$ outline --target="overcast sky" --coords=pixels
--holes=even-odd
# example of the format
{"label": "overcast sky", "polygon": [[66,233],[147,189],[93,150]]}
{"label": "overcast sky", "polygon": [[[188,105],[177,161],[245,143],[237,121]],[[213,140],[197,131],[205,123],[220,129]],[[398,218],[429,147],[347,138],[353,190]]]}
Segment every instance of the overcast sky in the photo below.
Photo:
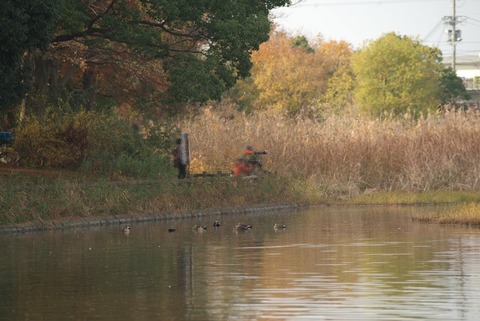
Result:
{"label": "overcast sky", "polygon": [[[291,7],[275,9],[272,13],[275,22],[283,29],[293,35],[304,35],[310,38],[320,34],[327,40],[344,40],[352,44],[355,49],[361,46],[365,41],[377,39],[386,33],[391,32],[416,38],[426,45],[438,47],[442,50],[444,56],[451,56],[452,48],[447,38],[446,30],[452,28],[444,23],[444,16],[453,16],[453,0],[300,0],[292,0],[292,2],[300,2]],[[473,55],[480,56],[480,0],[456,0],[456,15],[462,22],[456,26],[462,31],[462,41],[457,44],[457,56]]]}

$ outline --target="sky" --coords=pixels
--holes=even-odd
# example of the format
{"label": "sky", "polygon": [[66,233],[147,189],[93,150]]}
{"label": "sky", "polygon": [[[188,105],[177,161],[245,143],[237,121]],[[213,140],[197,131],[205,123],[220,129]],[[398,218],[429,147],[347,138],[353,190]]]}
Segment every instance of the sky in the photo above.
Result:
{"label": "sky", "polygon": [[[282,29],[293,35],[305,35],[308,39],[313,39],[320,35],[326,40],[343,40],[351,44],[354,49],[358,49],[368,41],[376,40],[386,33],[393,32],[403,36],[408,36],[419,40],[422,44],[441,49],[444,57],[452,56],[453,49],[445,32],[452,27],[445,24],[444,17],[453,17],[453,0],[292,0],[293,6],[286,8],[277,8],[272,11],[273,20]],[[463,22],[456,26],[462,33],[462,41],[456,43],[456,56],[476,56],[480,58],[480,0],[456,0],[456,15],[458,20]]]}

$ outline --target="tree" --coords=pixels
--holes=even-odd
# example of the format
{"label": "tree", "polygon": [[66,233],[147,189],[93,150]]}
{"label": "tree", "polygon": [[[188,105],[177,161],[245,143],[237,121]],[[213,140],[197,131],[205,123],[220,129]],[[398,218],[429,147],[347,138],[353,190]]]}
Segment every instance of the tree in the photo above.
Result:
{"label": "tree", "polygon": [[25,94],[28,89],[28,84],[24,75],[28,72],[22,62],[25,53],[30,50],[38,49],[42,50],[46,49],[53,37],[57,20],[61,11],[61,0],[41,1],[43,0],[2,0],[0,3],[0,11],[2,14],[0,18],[0,76],[0,112],[6,113],[12,105],[18,104]]}
{"label": "tree", "polygon": [[255,52],[252,57],[254,64],[252,71],[254,82],[259,91],[259,100],[258,105],[283,111],[289,114],[294,115],[314,102],[317,97],[317,90],[325,85],[324,80],[315,76],[319,74],[314,69],[321,65],[316,60],[315,52],[306,52],[303,46],[296,46],[286,33],[273,31],[269,41],[261,45],[259,51]]}
{"label": "tree", "polygon": [[301,35],[296,37],[291,40],[291,44],[295,47],[299,47],[303,49],[304,51],[308,53],[312,53],[315,51],[310,45],[307,38],[305,36]]}
{"label": "tree", "polygon": [[330,41],[322,44],[319,49],[322,53],[325,60],[324,65],[328,66],[328,78],[327,89],[324,96],[323,101],[330,109],[332,111],[342,111],[347,106],[351,105],[352,97],[351,93],[353,88],[354,78],[351,63],[352,50],[349,44],[343,41],[338,42],[334,41]]}
{"label": "tree", "polygon": [[466,100],[470,99],[470,97],[461,78],[457,76],[454,70],[450,67],[447,67],[442,70],[440,82],[440,98],[443,104],[455,104],[459,100]]}
{"label": "tree", "polygon": [[56,33],[50,44],[47,53],[34,57],[36,69],[33,73],[33,82],[38,93],[54,96],[63,91],[80,92],[86,106],[95,107],[96,94],[135,105],[140,97],[144,106],[148,100],[159,103],[186,102],[205,102],[209,99],[218,99],[223,91],[233,85],[235,80],[247,76],[251,68],[250,55],[262,42],[267,41],[271,23],[268,18],[269,9],[290,4],[290,0],[249,0],[227,1],[195,0],[62,0],[62,10],[56,26]]}
{"label": "tree", "polygon": [[252,76],[260,94],[256,105],[266,108],[272,108],[293,116],[306,112],[315,114],[321,110],[320,104],[327,101],[327,93],[330,89],[333,94],[335,83],[330,80],[335,76],[338,80],[349,65],[351,51],[349,45],[344,42],[329,41],[325,42],[320,37],[317,44],[311,46],[303,35],[291,39],[285,32],[278,32],[274,30],[269,41],[261,45],[259,50],[252,55],[254,66],[252,70]]}
{"label": "tree", "polygon": [[356,79],[355,100],[360,109],[373,115],[380,115],[384,112],[390,112],[397,116],[409,111],[417,113],[422,112],[427,112],[435,108],[440,103],[439,96],[439,82],[443,66],[441,62],[441,52],[437,49],[421,45],[418,41],[405,36],[400,36],[393,33],[389,33],[368,44],[352,57],[352,64]]}
{"label": "tree", "polygon": [[236,82],[235,86],[230,89],[223,98],[225,100],[231,100],[237,105],[239,110],[244,111],[250,113],[254,112],[254,106],[259,96],[258,88],[255,84],[252,75]]}

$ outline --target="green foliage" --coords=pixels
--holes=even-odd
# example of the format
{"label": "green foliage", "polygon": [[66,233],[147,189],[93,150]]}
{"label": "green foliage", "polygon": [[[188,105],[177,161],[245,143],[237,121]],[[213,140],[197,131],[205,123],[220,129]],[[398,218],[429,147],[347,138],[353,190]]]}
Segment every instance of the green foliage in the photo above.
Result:
{"label": "green foliage", "polygon": [[[133,106],[140,97],[156,103],[189,102],[204,102],[210,99],[218,99],[225,90],[233,86],[236,80],[248,76],[251,68],[250,55],[267,39],[271,24],[267,16],[272,8],[289,4],[289,0],[192,1],[180,0],[131,0],[110,1],[64,0],[5,0],[0,3],[1,20],[0,53],[0,110],[5,111],[16,106],[28,92],[27,108],[32,109],[36,107],[37,95],[52,106],[60,95],[86,101],[75,103],[94,109],[100,96],[115,98],[117,102],[125,102]],[[35,51],[35,55],[23,55],[30,49],[47,50],[43,52]]]}
{"label": "green foliage", "polygon": [[57,28],[58,33],[54,40],[55,43],[77,41],[89,47],[89,60],[117,61],[125,59],[127,55],[118,55],[117,51],[111,49],[125,44],[130,50],[127,54],[148,59],[159,59],[164,62],[165,70],[169,83],[168,97],[178,102],[204,102],[209,99],[219,99],[221,93],[234,84],[235,79],[248,76],[251,67],[250,56],[252,51],[257,49],[261,43],[267,40],[271,24],[268,18],[269,9],[289,4],[290,0],[265,0],[219,1],[154,0],[120,1],[100,4],[94,12],[86,1],[64,0],[66,9]]}
{"label": "green foliage", "polygon": [[13,105],[19,103],[24,94],[26,90],[23,80],[24,79],[23,72],[20,65],[14,62],[12,64],[5,62],[6,58],[4,61],[0,61],[0,115],[9,111]]}
{"label": "green foliage", "polygon": [[79,169],[86,173],[115,177],[149,177],[161,175],[169,172],[170,162],[168,156],[173,135],[177,133],[175,126],[150,126],[149,131],[142,135],[139,131],[130,121],[116,117],[118,116],[89,112],[78,113],[47,113],[44,117],[29,116],[17,130],[13,148],[18,157],[20,165],[28,167],[36,167]]}
{"label": "green foliage", "polygon": [[82,31],[85,24],[88,23],[89,19],[88,15],[86,13],[87,8],[85,3],[83,1],[73,0],[63,0],[63,9],[59,15],[57,25],[57,34],[71,34],[78,33]]}
{"label": "green foliage", "polygon": [[421,45],[418,41],[405,36],[399,36],[394,33],[389,33],[369,44],[353,56],[353,67],[356,79],[355,99],[360,109],[376,116],[380,115],[385,112],[401,115],[411,110],[416,114],[433,110],[439,103],[439,82],[443,66],[440,62],[440,50]]}
{"label": "green foliage", "polygon": [[62,8],[62,0],[52,0],[48,1],[36,0],[4,0],[0,2],[0,7],[2,14],[2,19],[0,19],[1,34],[0,51],[2,54],[9,53],[18,53],[23,54],[23,51],[34,48],[45,49],[53,38],[57,20]]}
{"label": "green foliage", "polygon": [[463,99],[467,100],[471,98],[470,97],[465,87],[461,78],[457,76],[455,72],[451,67],[447,67],[442,70],[440,82],[440,98],[443,104],[455,104],[459,99]]}
{"label": "green foliage", "polygon": [[235,80],[233,76],[227,69],[212,58],[204,60],[198,58],[191,54],[177,55],[171,64],[169,81],[171,82],[169,93],[174,101],[181,102],[197,102],[204,103],[211,99],[220,100],[222,93],[234,84]]}
{"label": "green foliage", "polygon": [[121,119],[114,115],[92,113],[88,113],[84,123],[88,126],[88,146],[85,158],[81,167],[82,171],[99,175],[113,177],[155,177],[172,171],[169,158],[169,151],[171,147],[172,137],[178,132],[174,126],[160,125],[150,127],[140,132],[139,128],[126,119]]}
{"label": "green foliage", "polygon": [[255,102],[259,96],[259,92],[257,87],[255,84],[253,77],[248,77],[238,81],[235,86],[230,89],[224,97],[224,99],[230,99],[237,105],[239,110],[249,113],[253,112],[254,108],[253,107]]}
{"label": "green foliage", "polygon": [[312,53],[315,51],[310,45],[308,42],[307,38],[305,36],[301,35],[294,38],[291,42],[293,46],[302,48],[303,49],[308,53]]}
{"label": "green foliage", "polygon": [[339,67],[328,81],[328,89],[325,96],[325,101],[330,105],[333,112],[337,112],[341,110],[345,106],[351,104],[352,100],[352,93],[354,86],[354,76],[351,69],[350,64]]}
{"label": "green foliage", "polygon": [[147,121],[147,125],[142,128],[142,138],[145,144],[151,148],[156,152],[164,156],[170,156],[174,141],[180,136],[180,131],[177,127],[175,122],[169,119],[167,119],[161,122]]}
{"label": "green foliage", "polygon": [[19,102],[28,88],[25,85],[25,75],[22,65],[22,57],[26,51],[36,48],[41,49],[45,49],[48,45],[53,37],[57,19],[62,7],[62,0],[53,0],[49,1],[35,0],[4,0],[0,2],[0,10],[1,14],[0,23],[0,75],[0,112],[8,110],[13,105]]}

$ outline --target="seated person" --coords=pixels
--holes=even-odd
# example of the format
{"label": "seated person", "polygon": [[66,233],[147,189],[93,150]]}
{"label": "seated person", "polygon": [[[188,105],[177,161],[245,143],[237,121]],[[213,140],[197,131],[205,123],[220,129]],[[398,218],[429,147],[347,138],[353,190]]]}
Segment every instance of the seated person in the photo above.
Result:
{"label": "seated person", "polygon": [[248,145],[245,150],[244,154],[235,164],[233,175],[236,176],[246,176],[251,175],[255,168],[262,169],[261,159],[259,155],[268,153],[265,151],[255,151],[252,145]]}

